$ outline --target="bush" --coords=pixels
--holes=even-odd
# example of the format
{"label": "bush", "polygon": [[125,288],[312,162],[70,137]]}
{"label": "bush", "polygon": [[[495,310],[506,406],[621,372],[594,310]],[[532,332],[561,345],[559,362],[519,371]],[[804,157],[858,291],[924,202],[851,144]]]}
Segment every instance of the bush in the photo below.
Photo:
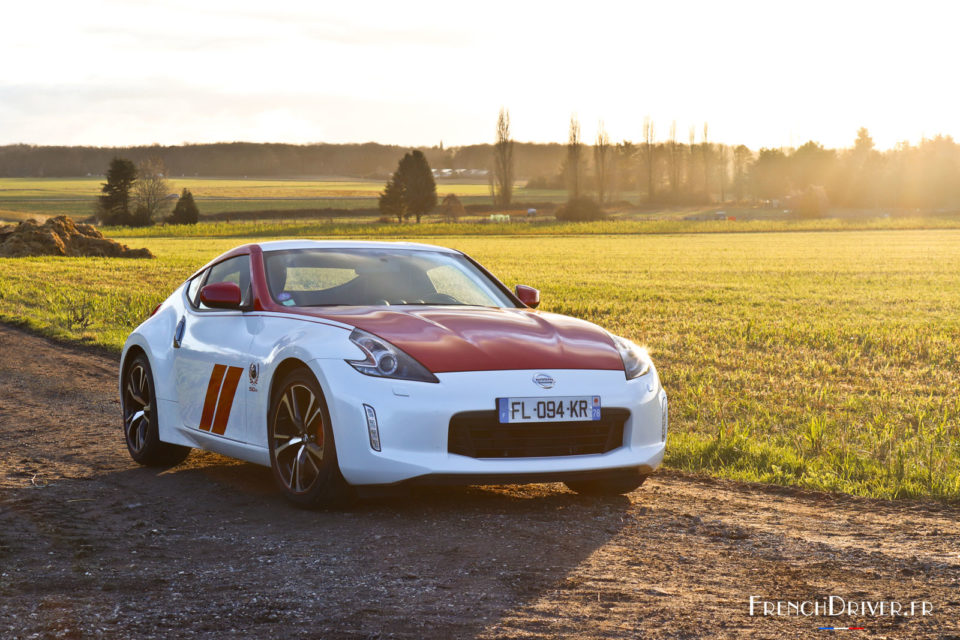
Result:
{"label": "bush", "polygon": [[454,193],[449,193],[443,200],[441,207],[441,212],[445,221],[450,222],[455,222],[466,213],[465,209],[460,199]]}
{"label": "bush", "polygon": [[199,217],[199,211],[191,192],[188,189],[184,188],[180,197],[168,221],[170,224],[197,224]]}
{"label": "bush", "polygon": [[126,226],[139,227],[153,226],[152,213],[148,208],[143,206],[138,206]]}
{"label": "bush", "polygon": [[588,197],[581,197],[570,200],[559,208],[557,210],[555,214],[557,220],[564,221],[591,221],[604,219],[605,215],[603,211],[595,201]]}
{"label": "bush", "polygon": [[554,176],[536,176],[528,180],[525,186],[525,189],[564,189],[564,178],[562,173]]}
{"label": "bush", "polygon": [[826,191],[822,186],[810,185],[797,199],[797,212],[800,218],[821,218],[825,216],[829,207],[829,203]]}

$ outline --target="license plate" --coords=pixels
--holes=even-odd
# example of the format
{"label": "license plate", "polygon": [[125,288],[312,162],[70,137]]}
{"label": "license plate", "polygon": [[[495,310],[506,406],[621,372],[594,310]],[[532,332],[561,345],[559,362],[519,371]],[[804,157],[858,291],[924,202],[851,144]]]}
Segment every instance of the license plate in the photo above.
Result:
{"label": "license plate", "polygon": [[601,419],[601,401],[600,396],[563,396],[559,397],[521,397],[497,398],[499,423],[557,422],[574,421],[596,421]]}

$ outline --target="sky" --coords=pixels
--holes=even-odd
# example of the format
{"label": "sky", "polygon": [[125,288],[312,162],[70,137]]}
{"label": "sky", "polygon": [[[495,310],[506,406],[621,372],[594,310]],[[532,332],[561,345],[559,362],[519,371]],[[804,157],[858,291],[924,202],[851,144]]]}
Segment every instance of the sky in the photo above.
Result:
{"label": "sky", "polygon": [[665,140],[674,121],[679,141],[687,141],[692,128],[700,142],[707,122],[710,141],[761,147],[797,146],[811,139],[830,147],[851,147],[858,127],[867,126],[879,148],[945,133],[960,139],[960,87],[956,73],[959,5],[952,2],[759,1],[553,2],[408,2],[96,0],[90,2],[33,0],[5,3],[0,41],[0,144],[20,143],[111,146],[236,141],[307,143],[374,142],[404,145],[462,145],[492,141],[500,106],[509,108],[513,137],[519,141],[564,142],[572,114],[580,119],[584,140],[593,140],[602,121],[612,140],[641,140],[644,116],[652,118],[658,140]]}

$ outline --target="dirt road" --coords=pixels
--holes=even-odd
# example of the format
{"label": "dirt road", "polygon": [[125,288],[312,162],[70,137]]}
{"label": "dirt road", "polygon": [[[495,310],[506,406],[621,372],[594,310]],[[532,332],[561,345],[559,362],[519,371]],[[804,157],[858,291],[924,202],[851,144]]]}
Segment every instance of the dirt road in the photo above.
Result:
{"label": "dirt road", "polygon": [[[890,503],[660,473],[627,498],[598,500],[579,497],[556,485],[420,490],[409,497],[364,502],[347,512],[309,512],[289,507],[274,488],[269,470],[196,451],[180,466],[164,472],[137,467],[127,456],[119,426],[114,359],[95,352],[62,346],[0,325],[0,638],[152,638],[209,636],[219,638],[701,638],[806,638],[823,626],[865,626],[854,637],[960,637],[960,508],[928,503]],[[933,609],[929,616],[764,616],[760,601],[750,616],[750,596],[773,601],[815,601],[896,601],[920,614],[923,600]]]}

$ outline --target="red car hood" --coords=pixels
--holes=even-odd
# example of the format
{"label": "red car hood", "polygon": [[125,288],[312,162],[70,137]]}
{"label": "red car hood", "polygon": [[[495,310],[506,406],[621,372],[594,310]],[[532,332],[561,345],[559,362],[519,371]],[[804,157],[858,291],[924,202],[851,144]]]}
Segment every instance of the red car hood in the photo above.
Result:
{"label": "red car hood", "polygon": [[622,360],[610,337],[600,328],[587,322],[566,316],[521,309],[426,307],[350,307],[346,308],[298,308],[297,312],[349,324],[385,339],[409,354],[434,373],[526,369],[578,369],[623,370]]}

